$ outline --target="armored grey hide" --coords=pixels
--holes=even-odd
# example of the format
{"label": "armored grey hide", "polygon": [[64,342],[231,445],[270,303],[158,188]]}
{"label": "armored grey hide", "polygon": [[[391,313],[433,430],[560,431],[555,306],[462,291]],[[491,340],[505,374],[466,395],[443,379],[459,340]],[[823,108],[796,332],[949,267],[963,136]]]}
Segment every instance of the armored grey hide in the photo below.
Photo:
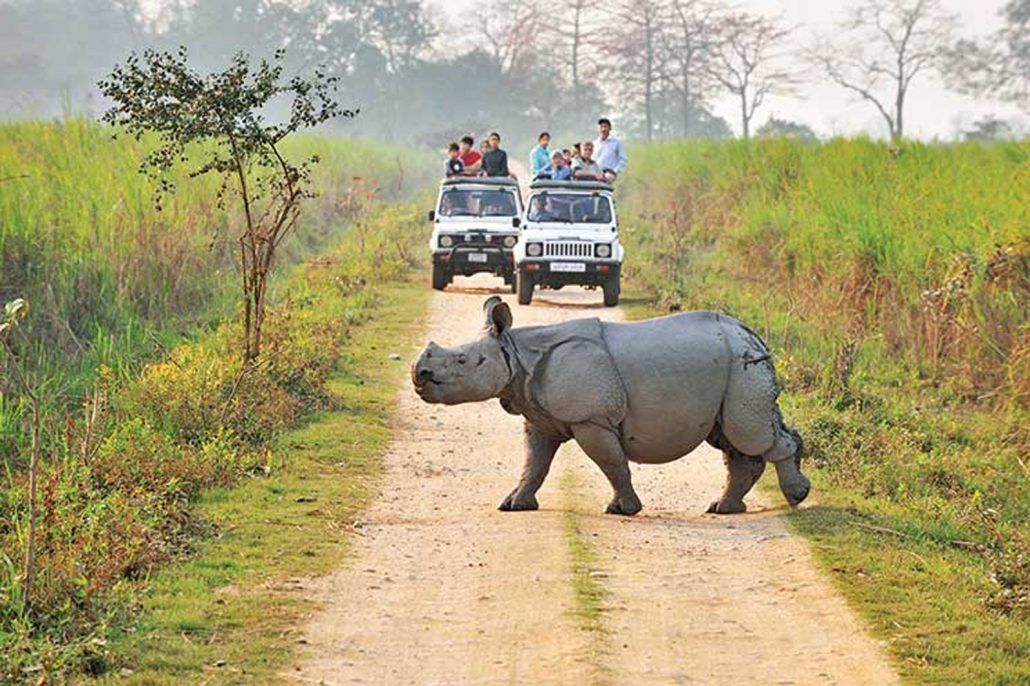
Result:
{"label": "armored grey hide", "polygon": [[508,412],[525,416],[526,464],[518,487],[500,504],[503,510],[536,509],[536,495],[560,443],[574,438],[603,471],[613,486],[614,496],[606,511],[632,515],[642,507],[631,485],[628,462],[662,463],[683,457],[705,440],[723,451],[729,477],[723,495],[708,508],[714,513],[744,512],[743,498],[761,474],[767,461],[775,464],[783,494],[792,506],[806,498],[810,484],[800,471],[801,440],[796,431],[784,425],[777,403],[778,389],[770,353],[759,337],[738,321],[720,313],[697,311],[634,323],[608,323],[595,318],[574,320],[556,325],[512,328],[512,314],[496,295],[485,302],[487,331],[482,338],[454,349],[430,344],[412,367],[415,389],[426,402],[458,403],[497,397]]}

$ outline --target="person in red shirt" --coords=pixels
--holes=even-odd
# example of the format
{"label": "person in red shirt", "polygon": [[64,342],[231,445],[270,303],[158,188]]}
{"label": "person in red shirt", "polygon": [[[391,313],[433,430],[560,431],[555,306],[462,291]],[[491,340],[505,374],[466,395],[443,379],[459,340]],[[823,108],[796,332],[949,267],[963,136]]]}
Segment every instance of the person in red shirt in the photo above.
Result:
{"label": "person in red shirt", "polygon": [[464,174],[474,176],[479,174],[481,169],[482,159],[482,154],[474,149],[474,140],[472,136],[464,136],[460,142],[460,158],[464,165]]}

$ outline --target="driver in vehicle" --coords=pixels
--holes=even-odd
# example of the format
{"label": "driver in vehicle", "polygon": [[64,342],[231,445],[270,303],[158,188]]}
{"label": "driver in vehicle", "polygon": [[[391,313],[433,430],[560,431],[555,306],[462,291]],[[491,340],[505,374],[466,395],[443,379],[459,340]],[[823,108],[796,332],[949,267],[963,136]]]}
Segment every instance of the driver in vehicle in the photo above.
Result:
{"label": "driver in vehicle", "polygon": [[537,196],[533,199],[528,218],[532,221],[542,222],[557,221],[562,221],[552,200],[549,196]]}
{"label": "driver in vehicle", "polygon": [[465,193],[451,191],[444,194],[441,203],[440,214],[444,216],[456,216],[467,215],[471,213],[468,204],[468,199]]}

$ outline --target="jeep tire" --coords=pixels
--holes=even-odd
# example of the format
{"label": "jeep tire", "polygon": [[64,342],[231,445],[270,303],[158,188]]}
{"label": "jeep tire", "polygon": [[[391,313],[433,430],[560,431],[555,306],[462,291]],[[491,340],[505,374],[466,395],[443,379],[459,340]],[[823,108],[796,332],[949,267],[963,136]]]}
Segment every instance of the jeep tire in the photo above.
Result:
{"label": "jeep tire", "polygon": [[605,307],[613,307],[618,306],[620,294],[620,275],[617,273],[603,283],[603,299]]}
{"label": "jeep tire", "polygon": [[444,290],[449,281],[448,274],[444,266],[438,263],[434,263],[432,266],[432,288],[436,290]]}

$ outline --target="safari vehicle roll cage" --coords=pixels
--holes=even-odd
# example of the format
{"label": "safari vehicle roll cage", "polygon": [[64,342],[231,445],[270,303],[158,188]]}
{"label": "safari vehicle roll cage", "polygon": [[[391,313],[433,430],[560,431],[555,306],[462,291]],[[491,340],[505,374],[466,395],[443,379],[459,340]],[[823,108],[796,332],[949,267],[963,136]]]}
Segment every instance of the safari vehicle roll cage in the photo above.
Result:
{"label": "safari vehicle roll cage", "polygon": [[590,190],[614,192],[613,186],[608,183],[597,181],[563,180],[557,181],[549,179],[540,179],[533,181],[530,185],[530,190],[545,190],[549,189],[560,190],[588,191]]}

